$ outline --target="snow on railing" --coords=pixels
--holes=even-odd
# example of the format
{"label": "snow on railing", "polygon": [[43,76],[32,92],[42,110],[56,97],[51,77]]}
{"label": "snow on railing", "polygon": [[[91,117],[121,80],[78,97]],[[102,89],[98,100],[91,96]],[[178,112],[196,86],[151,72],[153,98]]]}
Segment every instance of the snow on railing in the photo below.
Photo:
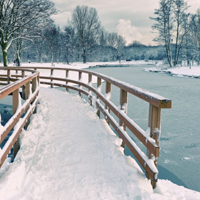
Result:
{"label": "snow on railing", "polygon": [[[91,105],[97,107],[97,114],[100,118],[100,113],[103,114],[107,122],[116,132],[123,141],[121,146],[123,147],[127,146],[133,154],[144,170],[147,176],[151,181],[153,188],[155,188],[158,177],[157,165],[159,154],[159,140],[161,132],[161,108],[171,108],[171,100],[168,99],[156,94],[152,93],[102,74],[86,70],[70,68],[40,67],[34,67],[35,70],[50,71],[49,76],[40,75],[40,83],[52,86],[63,87],[68,91],[71,89],[77,91],[80,96],[85,95]],[[128,94],[133,95],[149,103],[148,133],[141,128],[127,115],[128,103]],[[111,89],[112,85],[120,89],[120,105],[118,106],[111,102]],[[127,133],[126,129],[129,129],[147,149],[147,154],[144,153],[136,144]],[[105,82],[105,90],[104,95],[102,92],[102,82]],[[22,77],[19,75],[11,75],[10,80],[15,77],[15,78]],[[88,81],[84,81],[84,76],[88,76]],[[92,84],[93,79],[96,79],[96,84]],[[76,76],[70,76],[68,75],[76,73]],[[118,117],[119,123],[116,120]]]}
{"label": "snow on railing", "polygon": [[[21,68],[11,67],[0,67],[0,85],[7,85],[0,89],[0,100],[4,98],[8,98],[8,95],[12,96],[12,110],[13,108],[12,117],[6,122],[5,126],[1,124],[0,133],[0,143],[1,147],[0,156],[0,168],[8,155],[11,155],[14,159],[20,147],[20,134],[22,129],[28,126],[31,114],[36,112],[36,107],[38,102],[39,84],[39,72],[33,70]],[[21,71],[21,79],[11,77],[17,72]],[[25,76],[25,72],[30,74]],[[23,100],[23,105],[21,104]],[[12,155],[9,153],[12,152]]]}

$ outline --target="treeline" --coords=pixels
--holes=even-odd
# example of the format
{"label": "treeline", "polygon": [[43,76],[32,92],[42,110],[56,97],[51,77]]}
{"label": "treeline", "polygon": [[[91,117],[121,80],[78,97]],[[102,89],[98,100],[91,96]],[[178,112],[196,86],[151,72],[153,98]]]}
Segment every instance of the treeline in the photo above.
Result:
{"label": "treeline", "polygon": [[87,6],[77,6],[72,13],[71,21],[66,22],[65,28],[61,29],[54,24],[50,17],[51,15],[56,13],[54,5],[51,1],[45,0],[41,2],[38,0],[34,1],[24,0],[19,1],[15,0],[3,0],[0,5],[1,14],[0,15],[0,44],[2,48],[1,57],[0,61],[4,63],[4,66],[8,66],[8,62],[11,63],[15,62],[19,67],[21,62],[52,62],[52,66],[54,62],[63,62],[67,63],[80,61],[84,62],[91,61],[114,61],[118,60],[119,62],[123,59],[127,60],[156,59],[163,59],[164,53],[162,56],[158,47],[148,47],[137,42],[135,42],[127,47],[125,45],[126,42],[124,38],[116,33],[108,33],[101,25],[96,8],[90,8]]}
{"label": "treeline", "polygon": [[158,32],[158,36],[155,39],[158,43],[164,45],[166,57],[168,63],[171,67],[181,63],[183,61],[187,61],[187,65],[190,65],[196,62],[200,65],[200,8],[195,15],[188,12],[188,6],[185,0],[160,0],[159,9],[155,9],[155,17],[150,18],[155,21],[155,23],[152,28]]}
{"label": "treeline", "polygon": [[89,60],[102,61],[121,60],[123,56],[123,51],[125,44],[124,38],[116,33],[109,33],[104,30],[99,19],[97,11],[95,8],[90,8],[87,6],[77,6],[73,12],[71,21],[66,22],[66,27],[62,30],[54,24],[54,23],[49,17],[56,12],[53,2],[46,0],[42,1],[36,0],[37,1],[25,0],[18,1],[16,0],[3,0],[0,4],[0,44],[2,48],[2,59],[4,66],[8,66],[8,62],[15,62],[19,67],[21,61],[40,62],[65,62],[67,63],[82,60],[84,63]]}
{"label": "treeline", "polygon": [[155,10],[155,17],[150,18],[155,21],[153,29],[157,31],[159,36],[154,39],[158,42],[158,46],[146,46],[135,41],[131,45],[127,46],[124,38],[116,33],[108,33],[102,26],[96,9],[85,6],[78,6],[73,10],[71,20],[67,22],[64,29],[60,29],[50,18],[52,14],[56,14],[56,10],[53,3],[48,0],[34,0],[2,0],[0,4],[0,43],[2,51],[0,52],[1,56],[0,61],[3,62],[4,66],[8,66],[8,62],[12,63],[15,62],[19,67],[21,62],[52,62],[62,62],[66,63],[82,61],[84,63],[90,61],[107,61],[136,60],[166,60],[170,66],[175,66],[185,60],[189,66],[194,62],[200,63],[200,10],[195,14],[187,13],[188,7],[184,0],[160,0],[160,8]]}

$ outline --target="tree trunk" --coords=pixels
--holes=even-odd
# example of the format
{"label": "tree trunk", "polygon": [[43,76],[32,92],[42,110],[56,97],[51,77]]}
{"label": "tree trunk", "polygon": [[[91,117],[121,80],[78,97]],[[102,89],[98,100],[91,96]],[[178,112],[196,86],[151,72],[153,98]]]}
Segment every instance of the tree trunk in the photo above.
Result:
{"label": "tree trunk", "polygon": [[22,47],[22,40],[21,39],[17,39],[16,46],[16,66],[18,66],[18,68],[21,64],[20,60]]}
{"label": "tree trunk", "polygon": [[53,68],[54,64],[54,57],[53,46],[51,49],[51,65]]}
{"label": "tree trunk", "polygon": [[66,62],[69,66],[69,57],[70,56],[66,55]]}
{"label": "tree trunk", "polygon": [[190,64],[189,53],[188,46],[186,46],[186,52],[187,62],[187,66],[191,65]]}
{"label": "tree trunk", "polygon": [[[174,62],[173,61],[174,65],[175,67],[178,63],[178,59],[179,55],[178,48],[179,34],[179,22],[177,22],[176,38],[175,49]],[[178,19],[179,21],[179,18]]]}
{"label": "tree trunk", "polygon": [[51,64],[52,68],[54,66],[53,62],[54,62],[53,54],[51,57]]}
{"label": "tree trunk", "polygon": [[172,66],[172,62],[171,51],[170,44],[167,44],[166,42],[165,46],[167,58],[168,62],[170,66],[171,68]]}
{"label": "tree trunk", "polygon": [[3,59],[3,63],[6,68],[8,65],[7,53],[6,48],[7,45],[4,43],[3,45],[2,43],[2,47]]}
{"label": "tree trunk", "polygon": [[82,54],[83,58],[83,63],[86,63],[86,49],[83,49],[83,56]]}
{"label": "tree trunk", "polygon": [[16,66],[20,67],[21,65],[19,52],[18,54],[17,52],[16,57],[17,55],[16,62]]}

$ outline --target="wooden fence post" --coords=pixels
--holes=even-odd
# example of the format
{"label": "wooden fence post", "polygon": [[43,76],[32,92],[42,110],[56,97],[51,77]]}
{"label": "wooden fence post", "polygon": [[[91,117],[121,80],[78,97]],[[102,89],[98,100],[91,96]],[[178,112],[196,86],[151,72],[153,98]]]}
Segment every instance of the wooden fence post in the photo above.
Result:
{"label": "wooden fence post", "polygon": [[[82,81],[82,73],[83,72],[79,71],[79,76],[78,79],[80,83]],[[81,83],[80,85],[79,83],[79,89],[82,89]],[[81,98],[81,92],[79,90],[79,95]]]}
{"label": "wooden fence post", "polygon": [[[32,93],[34,93],[36,91],[37,87],[37,77],[35,77],[32,81]],[[33,112],[34,114],[37,113],[37,104]]]}
{"label": "wooden fence post", "polygon": [[16,112],[19,104],[19,89],[16,89],[13,93],[13,116]]}
{"label": "wooden fence post", "polygon": [[[51,88],[53,88],[53,79],[51,78]],[[54,69],[51,69],[51,77],[53,76],[53,73]]]}
{"label": "wooden fence post", "polygon": [[[161,131],[160,133],[161,121],[161,108],[159,108],[151,104],[149,104],[149,116],[148,125],[150,129],[150,137],[154,139],[157,146],[159,146],[159,142]],[[159,152],[158,150],[156,157],[155,155],[155,161],[154,161],[156,168],[158,164],[158,162]],[[154,189],[156,186],[156,182],[155,180],[151,178],[151,183]],[[151,152],[148,150],[147,149],[147,154],[149,158],[152,158]],[[147,173],[147,177],[150,178],[148,175]]]}
{"label": "wooden fence post", "polygon": [[[99,93],[101,93],[102,87],[102,82],[101,78],[97,77],[97,89]],[[98,109],[97,111],[97,115],[100,119],[100,109]],[[97,98],[98,100],[98,95]]]}
{"label": "wooden fence post", "polygon": [[[127,95],[127,91],[124,90],[120,88],[120,107],[121,111],[124,111],[122,112],[127,113],[127,104],[128,100]],[[126,126],[124,124],[120,119],[119,121],[119,125],[124,127],[122,128],[125,130],[126,130]],[[125,151],[125,145],[124,141],[122,141],[122,145],[121,145],[124,149]]]}
{"label": "wooden fence post", "polygon": [[[25,86],[23,84],[22,89],[22,98],[25,99]],[[22,70],[22,78],[26,77],[25,76],[25,72],[26,71]]]}
{"label": "wooden fence post", "polygon": [[[66,80],[68,78],[69,74],[69,70],[66,70]],[[70,89],[66,88],[66,91],[69,92],[69,90]],[[66,81],[66,85],[68,85],[68,81]]]}
{"label": "wooden fence post", "polygon": [[106,99],[109,100],[111,99],[111,83],[107,81],[106,82]]}
{"label": "wooden fence post", "polygon": [[10,70],[7,70],[7,84],[10,84]]}
{"label": "wooden fence post", "polygon": [[[111,83],[107,81],[106,82],[106,99],[109,100],[111,99]],[[110,112],[110,108],[108,108],[105,104],[105,109],[108,109],[109,114]],[[109,124],[108,120],[106,118],[107,123]]]}
{"label": "wooden fence post", "polygon": [[[25,100],[29,98],[30,92],[30,82],[27,82],[25,85]],[[25,125],[25,129],[27,129],[27,128],[30,123],[30,119],[31,118],[27,119],[27,121]],[[29,108],[28,106],[27,111]]]}
{"label": "wooden fence post", "polygon": [[[19,100],[20,102],[19,93],[19,88],[17,89],[13,92],[13,115],[15,114],[18,108],[19,102],[20,104]],[[20,147],[20,138],[19,136],[13,146],[13,158],[15,158]]]}
{"label": "wooden fence post", "polygon": [[28,99],[30,94],[30,82],[27,82],[25,85],[25,99]]}
{"label": "wooden fence post", "polygon": [[[92,86],[92,74],[88,74],[88,85],[91,86]],[[92,107],[92,93],[90,89],[89,90],[89,102]]]}

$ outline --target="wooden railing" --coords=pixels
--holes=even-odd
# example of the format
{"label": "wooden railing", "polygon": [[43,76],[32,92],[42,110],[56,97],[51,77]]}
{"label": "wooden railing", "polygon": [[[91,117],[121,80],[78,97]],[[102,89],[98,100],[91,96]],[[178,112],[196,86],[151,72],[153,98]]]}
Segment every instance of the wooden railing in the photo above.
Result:
{"label": "wooden railing", "polygon": [[[107,76],[101,74],[86,70],[75,69],[71,68],[61,68],[39,67],[34,67],[34,70],[45,70],[45,71],[49,70],[49,76],[40,75],[40,84],[44,84],[49,85],[52,87],[63,87],[67,90],[71,89],[77,91],[81,97],[83,93],[88,99],[90,105],[95,102],[97,109],[97,113],[99,117],[102,112],[106,120],[113,128],[119,136],[123,141],[122,146],[125,147],[125,144],[133,154],[144,170],[147,176],[151,181],[153,188],[156,188],[156,183],[158,179],[158,175],[157,164],[160,150],[159,147],[160,125],[161,121],[161,108],[171,108],[171,100],[167,99],[163,97],[149,92],[131,85]],[[134,122],[131,118],[127,116],[127,112],[128,94],[133,95],[149,103],[149,113],[148,126],[150,130],[150,135],[146,135],[148,134]],[[111,102],[111,92],[112,84],[120,89],[120,110],[117,105],[116,105]],[[141,150],[126,132],[126,128],[130,130],[141,142],[147,149],[147,154],[141,151]],[[69,78],[69,73],[73,73],[77,73],[77,79],[75,80]],[[105,82],[105,94],[102,93],[102,82]],[[87,82],[82,81],[83,74],[87,76],[88,80]],[[63,78],[54,75],[56,71],[62,74]],[[92,78],[95,78],[97,83],[95,87],[92,83]],[[16,77],[17,79],[20,75],[10,77]],[[118,118],[119,122],[114,119]],[[113,115],[110,114],[112,110]],[[93,101],[94,98],[96,101]]]}
{"label": "wooden railing", "polygon": [[[12,156],[15,157],[19,148],[20,142],[20,134],[22,129],[28,126],[31,114],[36,112],[36,107],[38,102],[39,84],[39,72],[30,69],[26,69],[13,67],[0,67],[0,85],[7,85],[0,88],[0,103],[3,98],[7,98],[7,100],[12,97],[12,117],[4,125],[0,124],[0,146],[1,144],[0,153],[0,167],[1,167],[8,155],[12,150]],[[16,68],[21,74],[21,78],[15,78],[11,76],[16,73]],[[27,72],[30,75],[26,75]]]}
{"label": "wooden railing", "polygon": [[[151,181],[153,187],[155,189],[158,176],[157,164],[160,150],[159,147],[160,125],[161,121],[161,108],[171,108],[171,100],[167,99],[163,97],[149,92],[110,77],[97,73],[91,71],[69,68],[34,67],[30,69],[38,70],[41,72],[40,79],[40,84],[50,85],[50,87],[61,87],[66,88],[67,92],[70,89],[77,91],[80,96],[86,95],[91,106],[95,102],[97,109],[97,114],[100,118],[100,113],[103,113],[104,116],[109,125],[113,127],[116,132],[123,141],[122,146],[125,147],[126,145],[133,154],[144,170],[147,176]],[[150,136],[129,117],[127,115],[128,94],[133,95],[149,103],[149,113],[148,126],[150,130]],[[120,90],[120,109],[118,106],[111,102],[111,91],[112,85],[118,87]],[[22,74],[12,74],[8,71],[6,79],[9,82],[23,77],[29,71],[30,67],[26,67],[26,72],[24,69],[18,68],[17,69],[22,71]],[[141,150],[126,132],[126,129],[129,129],[141,142],[147,149],[147,154],[141,151]],[[69,79],[69,73],[77,73],[77,79]],[[105,82],[105,93],[102,92],[102,83]],[[88,81],[83,81],[82,79],[83,75],[87,77]],[[49,75],[42,75],[42,71],[48,72]],[[97,84],[91,84],[94,77]],[[61,74],[63,78],[58,75],[54,76],[55,72]],[[34,98],[37,97],[35,93]],[[119,121],[117,123],[116,117]],[[7,93],[15,91],[13,90]]]}

